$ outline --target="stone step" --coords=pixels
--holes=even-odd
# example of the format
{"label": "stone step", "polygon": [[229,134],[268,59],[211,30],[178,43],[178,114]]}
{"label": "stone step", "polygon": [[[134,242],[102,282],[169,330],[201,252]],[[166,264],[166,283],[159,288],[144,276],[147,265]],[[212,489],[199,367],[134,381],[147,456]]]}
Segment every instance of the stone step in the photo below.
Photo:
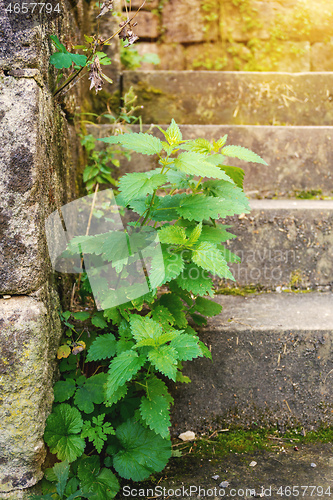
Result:
{"label": "stone step", "polygon": [[290,73],[190,71],[124,71],[123,76],[123,89],[125,93],[132,85],[138,97],[138,104],[144,107],[140,112],[144,123],[169,123],[173,117],[178,124],[290,125],[331,125],[333,118],[333,72]]}
{"label": "stone step", "polygon": [[177,384],[173,420],[175,432],[205,429],[210,426],[217,430],[234,424],[245,427],[277,425],[281,428],[285,425],[301,425],[308,429],[322,423],[333,424],[333,387],[332,383],[333,371],[332,331],[333,317],[333,293],[297,294],[293,293],[267,294],[245,296],[219,296],[215,299],[224,307],[222,313],[209,321],[200,336],[212,352],[213,362],[201,358],[185,364],[184,373],[191,378],[192,384]]}
{"label": "stone step", "polygon": [[[333,137],[333,126],[275,126],[203,125],[181,125],[181,129],[184,139],[192,139],[200,137],[216,140],[228,133],[228,144],[240,145],[252,150],[264,158],[268,165],[248,163],[231,158],[225,159],[228,164],[242,167],[245,171],[244,188],[248,195],[254,197],[259,195],[265,197],[275,195],[282,196],[293,195],[298,192],[305,191],[304,195],[311,195],[311,191],[320,192],[324,195],[333,196],[333,173],[332,169],[333,157],[332,147]],[[143,171],[157,167],[157,157],[140,155],[133,153],[130,161],[122,159],[120,172]],[[109,125],[88,125],[87,130],[96,137],[106,137],[112,134],[112,130]],[[152,132],[161,138],[163,134],[156,128]],[[141,129],[134,125],[133,131],[137,132]],[[144,125],[142,130],[147,131],[150,126]],[[165,129],[168,125],[160,125]]]}
{"label": "stone step", "polygon": [[242,258],[241,263],[230,265],[238,286],[253,285],[271,289],[294,286],[301,289],[330,287],[333,282],[333,200],[251,200],[251,213],[244,215],[227,218],[226,222],[234,226],[229,230],[237,235],[236,239],[228,241],[227,247]]}

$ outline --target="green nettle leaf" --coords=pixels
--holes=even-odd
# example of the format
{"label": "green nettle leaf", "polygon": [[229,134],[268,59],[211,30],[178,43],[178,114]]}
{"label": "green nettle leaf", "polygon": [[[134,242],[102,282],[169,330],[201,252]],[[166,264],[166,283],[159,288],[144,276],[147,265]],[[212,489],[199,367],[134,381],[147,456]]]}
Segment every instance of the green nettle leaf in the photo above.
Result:
{"label": "green nettle leaf", "polygon": [[231,166],[227,166],[223,165],[224,166],[220,166],[220,167],[234,182],[239,188],[243,189],[243,182],[245,173],[243,169],[238,167]]}
{"label": "green nettle leaf", "polygon": [[179,128],[174,119],[172,119],[170,125],[164,134],[169,144],[169,145],[173,146],[179,144],[182,140],[182,134]]}
{"label": "green nettle leaf", "polygon": [[149,278],[150,284],[152,289],[156,288],[176,278],[182,271],[184,267],[184,263],[181,252],[174,252],[178,248],[171,246],[161,245],[162,249],[162,256],[158,253],[152,260],[151,265],[151,269],[149,273]]}
{"label": "green nettle leaf", "polygon": [[115,497],[120,488],[119,483],[115,475],[108,469],[104,468],[100,469],[100,462],[98,456],[90,456],[92,457],[87,457],[80,461],[77,472],[83,494],[88,498],[94,500],[109,500]]}
{"label": "green nettle leaf", "polygon": [[57,402],[63,402],[73,396],[76,388],[76,384],[74,380],[70,378],[66,379],[68,380],[60,381],[56,382],[54,386],[54,401]]}
{"label": "green nettle leaf", "polygon": [[164,324],[164,326],[168,323],[172,326],[175,322],[174,318],[170,312],[166,307],[159,305],[153,309],[152,313],[152,317],[157,323]]}
{"label": "green nettle leaf", "polygon": [[211,218],[216,219],[218,218],[221,211],[221,203],[219,199],[215,197],[211,196],[207,196],[200,194],[191,195],[184,199],[176,210],[180,216],[191,221],[191,220],[200,221]]}
{"label": "green nettle leaf", "polygon": [[209,276],[207,271],[193,263],[190,263],[185,265],[184,269],[181,274],[177,277],[176,281],[179,287],[184,290],[191,292],[195,295],[207,295],[214,296],[213,281]]}
{"label": "green nettle leaf", "polygon": [[72,407],[68,404],[64,403],[55,407],[53,411],[46,421],[46,426],[44,438],[50,449],[51,453],[56,454],[59,460],[71,462],[83,454],[85,447],[85,441],[79,435],[82,429],[83,423],[80,413],[77,408]]}
{"label": "green nettle leaf", "polygon": [[111,407],[114,404],[116,403],[124,397],[125,397],[128,391],[128,387],[126,384],[119,387],[110,395],[108,395],[108,398],[106,402],[105,400],[105,404],[107,407]]}
{"label": "green nettle leaf", "polygon": [[230,271],[222,253],[214,244],[207,242],[201,242],[198,246],[193,252],[192,259],[194,263],[212,273],[222,278],[226,278],[235,281],[233,276]]}
{"label": "green nettle leaf", "polygon": [[93,317],[92,315],[91,321],[93,325],[99,328],[106,328],[108,325],[104,318],[103,317],[103,312],[101,311],[94,313]]}
{"label": "green nettle leaf", "polygon": [[212,356],[210,351],[206,345],[201,341],[199,341],[199,343],[203,356],[211,360],[212,360]]}
{"label": "green nettle leaf", "polygon": [[178,296],[172,293],[166,293],[161,296],[159,300],[159,304],[167,308],[175,319],[176,326],[180,328],[183,328],[187,326],[187,322],[186,317],[184,311],[184,306],[182,302]]}
{"label": "green nettle leaf", "polygon": [[206,316],[211,317],[220,314],[222,310],[222,306],[221,305],[217,303],[202,297],[198,297],[196,300],[195,305],[195,310],[200,313]]}
{"label": "green nettle leaf", "polygon": [[148,359],[154,366],[158,370],[164,375],[171,379],[175,381],[176,377],[178,356],[176,350],[168,345],[163,345],[162,347],[156,348],[151,349],[148,353]]}
{"label": "green nettle leaf", "polygon": [[90,313],[86,311],[78,311],[80,312],[76,312],[72,313],[73,318],[80,321],[85,321],[90,318]]}
{"label": "green nettle leaf", "polygon": [[148,155],[159,154],[162,150],[163,146],[161,141],[156,137],[148,134],[138,133],[126,133],[121,135],[104,138],[98,140],[111,144],[121,144],[125,148],[140,153]]}
{"label": "green nettle leaf", "polygon": [[169,407],[169,403],[167,399],[162,395],[156,395],[151,400],[144,396],[142,397],[140,407],[140,413],[142,418],[152,430],[156,432],[156,434],[160,434],[163,438],[167,438],[169,434],[169,429],[168,429],[171,424],[170,420]]}
{"label": "green nettle leaf", "polygon": [[72,55],[67,52],[63,53],[64,52],[57,52],[53,54],[52,54],[50,58],[50,63],[53,65],[58,69],[67,68],[71,67],[72,63],[72,59],[71,56]]}
{"label": "green nettle leaf", "polygon": [[172,396],[169,394],[168,389],[165,383],[159,378],[153,375],[146,379],[146,390],[147,398],[150,399],[154,399],[154,397],[159,395],[164,397],[170,405],[173,404],[174,400]]}
{"label": "green nettle leaf", "polygon": [[198,223],[195,228],[191,231],[187,244],[188,246],[192,246],[193,244],[197,242],[201,234],[202,230],[202,222]]}
{"label": "green nettle leaf", "polygon": [[164,439],[159,435],[149,429],[145,429],[142,425],[132,420],[129,420],[118,427],[116,431],[116,435],[122,447],[114,457],[113,462],[113,466],[120,476],[126,479],[131,479],[135,481],[141,481],[145,479],[154,472],[159,472],[163,470],[168,461],[171,456],[171,443],[169,439]]}
{"label": "green nettle leaf", "polygon": [[104,386],[108,376],[104,373],[100,373],[87,378],[84,382],[82,386],[78,388],[75,394],[74,398],[74,402],[82,412],[83,411],[88,414],[94,412],[94,404],[101,404],[104,400]]}
{"label": "green nettle leaf", "polygon": [[116,350],[117,342],[113,334],[109,333],[110,334],[101,335],[96,338],[91,345],[88,351],[88,355],[87,356],[86,361],[90,362],[91,361],[97,361],[106,359],[111,358],[116,354]]}
{"label": "green nettle leaf", "polygon": [[[184,152],[179,155],[173,162],[175,168],[187,174],[191,174],[195,176],[212,178],[221,179],[226,179],[227,177],[225,173],[219,168],[215,166],[203,158],[202,154],[194,152]],[[232,182],[230,178],[228,179]]]}
{"label": "green nettle leaf", "polygon": [[194,336],[184,333],[173,339],[170,344],[171,347],[176,350],[178,358],[181,361],[191,360],[198,357],[202,356],[202,352],[199,345],[199,341],[198,337]]}
{"label": "green nettle leaf", "polygon": [[148,194],[152,194],[154,190],[161,186],[167,182],[167,178],[165,174],[158,173],[151,176],[149,176],[145,173],[140,173],[136,172],[134,173],[126,174],[120,179],[119,184],[119,190],[122,194],[123,199],[126,205],[131,201],[134,200],[145,197]]}
{"label": "green nettle leaf", "polygon": [[123,352],[112,360],[109,367],[106,389],[106,396],[107,400],[111,399],[114,392],[121,386],[134,377],[144,364],[147,359],[143,356],[139,356],[137,352],[132,350]]}
{"label": "green nettle leaf", "polygon": [[157,339],[162,335],[162,326],[149,317],[143,317],[138,315],[132,314],[130,320],[131,330],[134,337],[136,341],[136,347],[147,346],[153,346],[158,345]]}
{"label": "green nettle leaf", "polygon": [[249,162],[261,163],[262,164],[267,165],[267,163],[259,156],[255,153],[251,151],[246,148],[240,146],[228,145],[230,146],[226,146],[221,150],[221,154],[222,154],[229,157],[233,157]]}
{"label": "green nettle leaf", "polygon": [[190,151],[201,154],[206,155],[210,154],[213,149],[213,145],[206,139],[199,138],[194,140],[189,140],[182,144],[181,148]]}
{"label": "green nettle leaf", "polygon": [[184,245],[187,241],[186,233],[184,228],[179,226],[164,226],[163,228],[159,230],[158,234],[159,238],[159,241],[162,243],[175,244]]}
{"label": "green nettle leaf", "polygon": [[218,151],[218,150],[226,144],[228,136],[226,133],[223,137],[218,140],[219,141],[214,142],[214,150]]}
{"label": "green nettle leaf", "polygon": [[227,262],[234,262],[232,263],[238,262],[236,263],[241,262],[241,260],[239,256],[233,253],[228,249],[224,247],[222,247],[221,245],[220,250],[224,257]]}
{"label": "green nettle leaf", "polygon": [[224,226],[221,224],[216,224],[216,227],[212,226],[204,225],[200,236],[198,240],[199,242],[206,241],[219,244],[237,237],[233,234],[228,232],[229,231],[225,230],[231,226]]}

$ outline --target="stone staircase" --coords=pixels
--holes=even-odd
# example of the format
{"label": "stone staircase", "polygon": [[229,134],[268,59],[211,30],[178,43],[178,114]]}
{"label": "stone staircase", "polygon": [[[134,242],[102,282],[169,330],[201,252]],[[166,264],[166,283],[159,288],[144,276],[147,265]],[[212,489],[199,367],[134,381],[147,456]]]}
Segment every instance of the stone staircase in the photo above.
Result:
{"label": "stone staircase", "polygon": [[[228,247],[242,258],[242,263],[232,266],[237,287],[232,289],[228,283],[221,283],[221,294],[215,299],[224,306],[222,314],[212,320],[202,332],[202,338],[211,349],[213,360],[200,359],[188,364],[186,371],[193,383],[179,388],[175,393],[174,430],[217,428],[232,425],[299,425],[307,428],[333,422],[333,354],[331,349],[333,324],[333,232],[333,155],[332,151],[333,125],[333,73],[283,73],[130,71],[123,73],[123,92],[133,86],[138,98],[138,104],[143,106],[142,115],[145,130],[151,124],[168,125],[173,117],[180,126],[184,138],[204,137],[217,139],[227,133],[229,144],[237,144],[251,149],[264,158],[269,166],[229,160],[231,164],[245,168],[244,188],[251,200],[251,214],[228,218],[237,237]],[[124,171],[143,171],[154,167],[154,160],[132,155],[131,163],[123,166]],[[105,130],[97,132],[105,136]]]}

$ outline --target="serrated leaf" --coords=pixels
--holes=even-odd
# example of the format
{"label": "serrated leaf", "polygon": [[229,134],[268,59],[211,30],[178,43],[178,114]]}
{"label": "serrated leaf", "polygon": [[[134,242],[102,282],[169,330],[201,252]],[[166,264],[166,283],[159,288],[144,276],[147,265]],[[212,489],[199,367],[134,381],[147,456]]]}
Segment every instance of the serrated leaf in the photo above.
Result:
{"label": "serrated leaf", "polygon": [[121,386],[132,379],[144,364],[146,360],[144,356],[139,356],[134,350],[123,352],[111,361],[110,366],[108,373],[106,388],[106,397],[108,401],[111,398],[114,392]]}
{"label": "serrated leaf", "polygon": [[199,341],[198,337],[194,336],[185,333],[184,332],[171,341],[170,346],[174,348],[177,352],[178,359],[181,361],[191,360],[198,357],[202,356],[202,352],[198,343]]}
{"label": "serrated leaf", "polygon": [[199,343],[203,356],[204,356],[209,359],[212,360],[212,355],[207,346],[201,341],[199,341]]}
{"label": "serrated leaf", "polygon": [[163,381],[159,378],[155,376],[150,376],[146,381],[146,394],[148,399],[153,399],[156,395],[161,395],[166,399],[169,404],[173,404],[174,400],[172,396],[169,394],[168,389],[164,381]]}
{"label": "serrated leaf", "polygon": [[219,179],[225,179],[226,175],[221,169],[215,166],[206,160],[205,156],[199,153],[191,152],[184,152],[179,155],[174,161],[175,168],[187,174],[202,177],[214,178]]}
{"label": "serrated leaf", "polygon": [[113,334],[109,333],[110,334],[101,335],[96,338],[91,345],[88,351],[88,355],[87,356],[86,361],[90,362],[91,361],[97,361],[106,359],[111,358],[115,355],[116,351],[117,342]]}
{"label": "serrated leaf", "polygon": [[140,153],[150,155],[157,154],[161,152],[163,147],[161,141],[156,137],[148,134],[138,133],[127,133],[121,135],[104,138],[98,140],[111,144],[121,144],[125,148]]}
{"label": "serrated leaf", "polygon": [[164,345],[160,347],[152,349],[148,352],[148,359],[154,366],[158,370],[164,375],[171,379],[171,380],[175,381],[177,370],[177,362],[178,358],[177,355],[177,351],[168,345]]}
{"label": "serrated leaf", "polygon": [[174,324],[175,320],[171,313],[170,312],[166,307],[159,305],[153,309],[152,313],[152,317],[156,322],[166,325],[164,324],[168,323],[172,326]]}
{"label": "serrated leaf", "polygon": [[[108,407],[110,407],[114,404],[116,403],[123,398],[127,394],[128,390],[128,386],[126,384],[120,386],[111,394],[108,393],[107,399],[104,404]],[[121,354],[121,353],[122,352],[118,353]],[[121,351],[124,352],[126,351]]]}
{"label": "serrated leaf", "polygon": [[133,200],[143,198],[148,194],[152,194],[154,190],[161,186],[167,182],[167,178],[165,174],[158,173],[151,176],[149,176],[145,173],[133,172],[135,173],[126,174],[122,176],[117,187],[122,194],[122,196],[126,205]]}
{"label": "serrated leaf", "polygon": [[179,226],[165,226],[159,230],[158,234],[160,243],[176,244],[183,245],[185,244],[187,240],[186,233],[184,228]]}
{"label": "serrated leaf", "polygon": [[102,311],[98,313],[96,313],[92,316],[91,321],[93,325],[99,328],[105,328],[108,326],[107,323],[103,317],[103,313]]}
{"label": "serrated leaf", "polygon": [[116,435],[122,446],[122,448],[114,457],[113,463],[114,467],[120,476],[129,479],[136,481],[141,481],[147,478],[152,472],[161,472],[164,468],[171,456],[171,445],[170,440],[164,439],[149,429],[145,429],[142,425],[132,420],[129,420],[118,427],[116,431]]}
{"label": "serrated leaf", "polygon": [[55,383],[54,388],[54,401],[57,402],[63,402],[73,396],[76,388],[76,384],[74,380],[70,378],[68,379],[63,381],[59,381]]}
{"label": "serrated leaf", "polygon": [[206,155],[211,154],[209,153],[213,150],[213,146],[207,139],[199,138],[194,140],[189,140],[182,144],[181,148],[190,151]]}
{"label": "serrated leaf", "polygon": [[194,220],[199,222],[205,219],[211,218],[216,219],[218,218],[221,210],[221,203],[219,199],[211,196],[206,196],[198,194],[194,194],[196,195],[191,195],[182,201],[180,205],[176,209],[177,213],[182,217],[189,220]]}
{"label": "serrated leaf", "polygon": [[50,449],[51,453],[56,454],[59,460],[73,462],[78,457],[82,455],[85,448],[85,441],[78,435],[81,431],[83,423],[80,413],[76,408],[70,406],[69,404],[64,403],[55,407],[52,414],[47,418],[44,438]]}
{"label": "serrated leaf", "polygon": [[195,305],[195,310],[205,316],[211,317],[220,314],[222,310],[222,306],[219,304],[215,302],[202,297],[198,297],[196,300]]}
{"label": "serrated leaf", "polygon": [[174,119],[172,119],[170,125],[164,134],[169,144],[169,145],[173,146],[179,144],[182,139],[182,134],[179,128]]}
{"label": "serrated leaf", "polygon": [[192,259],[194,263],[213,274],[218,276],[222,278],[226,278],[235,281],[222,254],[214,244],[207,242],[201,242],[198,246],[193,252]]}
{"label": "serrated leaf", "polygon": [[187,246],[190,246],[197,242],[201,234],[202,230],[202,222],[196,225],[196,226],[191,232],[188,239]]}
{"label": "serrated leaf", "polygon": [[186,317],[184,311],[184,306],[182,302],[178,296],[172,293],[164,293],[159,300],[159,304],[167,308],[171,313],[175,320],[177,327],[182,328],[187,326],[187,322]]}
{"label": "serrated leaf", "polygon": [[267,163],[259,156],[255,153],[241,146],[240,146],[228,145],[230,146],[226,146],[221,150],[221,154],[222,154],[229,157],[233,157],[249,162],[261,163],[262,164],[267,165]]}
{"label": "serrated leaf", "polygon": [[101,404],[104,400],[104,386],[106,382],[107,377],[105,373],[101,373],[87,378],[83,385],[77,389],[74,398],[74,402],[82,412],[83,411],[88,414],[94,412],[94,404]]}
{"label": "serrated leaf", "polygon": [[228,136],[226,133],[223,137],[218,140],[219,141],[214,142],[214,150],[218,150],[217,151],[226,144]]}
{"label": "serrated leaf", "polygon": [[200,295],[200,296],[209,294],[210,296],[214,296],[213,285],[213,281],[208,275],[207,271],[201,268],[194,263],[190,263],[185,265],[184,269],[181,274],[177,277],[176,281],[180,288],[189,292],[191,292],[195,295]]}
{"label": "serrated leaf", "polygon": [[162,438],[167,438],[169,435],[169,428],[171,424],[170,420],[169,407],[169,403],[167,399],[162,395],[155,395],[153,398],[149,399],[147,397],[143,396],[141,400],[140,409],[140,414],[143,420],[146,422],[150,429],[156,432],[156,434],[160,434]]}
{"label": "serrated leaf", "polygon": [[130,318],[131,332],[137,343],[136,344],[137,347],[146,346],[153,346],[158,345],[158,339],[162,333],[162,326],[149,317],[144,317],[137,315],[133,314]]}
{"label": "serrated leaf", "polygon": [[88,498],[92,500],[109,500],[115,497],[120,488],[117,478],[110,470],[105,468],[101,469],[100,468],[99,458],[95,456],[87,457],[80,461],[78,468],[78,475],[83,493]]}
{"label": "serrated leaf", "polygon": [[221,245],[220,250],[224,257],[227,262],[239,263],[241,260],[239,256],[231,252],[229,249],[222,246]]}
{"label": "serrated leaf", "polygon": [[152,259],[151,264],[151,268],[149,272],[149,278],[150,284],[152,289],[156,288],[176,278],[181,272],[184,266],[184,262],[182,257],[181,252],[175,252],[173,251],[175,248],[171,246],[162,245],[162,255],[159,253]]}
{"label": "serrated leaf", "polygon": [[199,242],[206,241],[212,243],[217,243],[217,244],[221,243],[237,237],[233,234],[228,232],[227,229],[231,226],[224,226],[221,224],[216,224],[216,227],[212,226],[204,225],[200,236],[198,240]]}
{"label": "serrated leaf", "polygon": [[224,165],[219,167],[233,180],[237,187],[243,189],[243,182],[245,173],[243,169],[238,167]]}

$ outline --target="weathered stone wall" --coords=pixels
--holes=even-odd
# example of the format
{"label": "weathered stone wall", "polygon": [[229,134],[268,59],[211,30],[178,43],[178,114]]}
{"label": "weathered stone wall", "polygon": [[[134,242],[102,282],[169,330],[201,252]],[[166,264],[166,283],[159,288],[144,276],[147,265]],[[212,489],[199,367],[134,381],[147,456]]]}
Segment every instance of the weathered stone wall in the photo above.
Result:
{"label": "weathered stone wall", "polygon": [[43,438],[46,417],[51,410],[56,353],[61,333],[61,327],[58,314],[59,302],[55,280],[50,264],[44,229],[45,218],[59,206],[71,200],[76,192],[76,177],[79,167],[79,148],[71,118],[77,107],[75,93],[59,101],[52,97],[55,84],[54,71],[48,66],[51,49],[49,34],[56,34],[60,39],[75,42],[83,28],[86,5],[80,0],[75,8],[61,0],[61,14],[52,20],[46,17],[35,23],[22,16],[8,18],[5,11],[8,2],[0,2],[0,253],[0,492],[0,498],[23,498],[20,491],[35,484],[42,476],[41,467],[45,457]]}
{"label": "weathered stone wall", "polygon": [[[331,0],[159,0],[148,0],[136,19],[138,23],[137,32],[142,39],[135,46],[140,54],[155,53],[159,55],[161,62],[157,69],[176,70],[275,71],[290,72],[333,71],[333,4]],[[144,63],[141,69],[156,69],[152,64]],[[142,3],[136,0],[131,2],[133,10]]]}

